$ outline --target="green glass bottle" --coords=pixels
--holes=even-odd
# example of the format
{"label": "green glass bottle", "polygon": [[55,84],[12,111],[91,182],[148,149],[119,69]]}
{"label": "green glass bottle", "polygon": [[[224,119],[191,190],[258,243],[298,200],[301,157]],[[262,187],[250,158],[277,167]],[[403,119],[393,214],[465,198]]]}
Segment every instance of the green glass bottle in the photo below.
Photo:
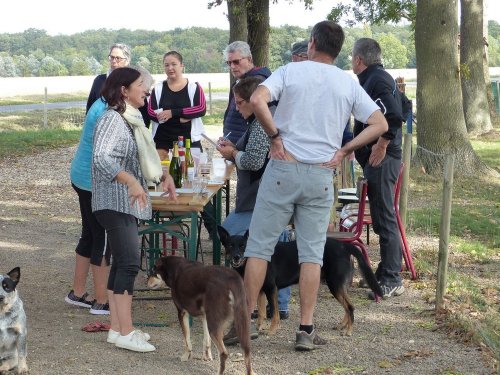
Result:
{"label": "green glass bottle", "polygon": [[169,173],[172,177],[176,188],[181,188],[182,186],[182,168],[181,161],[179,155],[178,146],[177,142],[174,142],[174,146],[172,158],[170,162]]}

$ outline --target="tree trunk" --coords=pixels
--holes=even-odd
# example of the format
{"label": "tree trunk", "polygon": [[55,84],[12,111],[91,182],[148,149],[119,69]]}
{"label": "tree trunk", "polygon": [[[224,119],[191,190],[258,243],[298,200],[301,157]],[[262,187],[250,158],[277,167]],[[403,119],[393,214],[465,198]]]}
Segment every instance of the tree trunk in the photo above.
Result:
{"label": "tree trunk", "polygon": [[247,21],[247,0],[227,0],[228,13],[229,29],[229,44],[236,40],[243,41],[247,41],[248,36]]}
{"label": "tree trunk", "polygon": [[489,62],[488,51],[489,47],[488,36],[488,24],[486,10],[486,8],[489,0],[483,0],[483,34],[484,38],[483,63],[484,78],[486,85],[487,98],[490,112],[490,119],[496,115],[496,110],[494,100],[493,92],[491,86],[491,79],[489,73]]}
{"label": "tree trunk", "polygon": [[487,93],[489,86],[489,73],[488,76],[488,82],[485,81],[485,75],[488,71],[487,67],[485,72],[484,61],[487,51],[485,47],[485,38],[484,31],[487,20],[484,16],[484,7],[483,0],[461,0],[460,53],[460,65],[463,105],[466,127],[469,134],[484,134],[492,129]]}
{"label": "tree trunk", "polygon": [[[227,0],[228,13],[229,29],[229,44],[235,41],[247,41],[248,36],[247,15],[247,0]],[[232,87],[235,82],[235,79],[231,73],[229,73],[230,77],[230,87]]]}
{"label": "tree trunk", "polygon": [[482,163],[475,153],[468,138],[463,111],[459,69],[457,40],[458,30],[458,11],[457,0],[417,0],[417,5],[415,39],[417,63],[417,106],[418,120],[417,141],[418,145],[417,154],[417,161],[421,162],[426,171],[432,173],[442,173],[445,154],[454,154],[457,161],[456,172],[460,174],[477,174],[487,169]]}
{"label": "tree trunk", "polygon": [[247,14],[248,26],[248,40],[252,53],[254,64],[257,66],[267,66],[269,59],[269,38],[270,28],[269,5],[269,0],[253,0],[248,2]]}

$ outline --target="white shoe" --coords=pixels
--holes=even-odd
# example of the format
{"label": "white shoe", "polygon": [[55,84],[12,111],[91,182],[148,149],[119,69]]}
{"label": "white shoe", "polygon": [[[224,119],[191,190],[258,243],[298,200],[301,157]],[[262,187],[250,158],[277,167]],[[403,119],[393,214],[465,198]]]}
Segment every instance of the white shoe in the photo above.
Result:
{"label": "white shoe", "polygon": [[132,351],[141,352],[150,352],[156,349],[153,345],[147,342],[145,338],[145,334],[139,330],[135,330],[125,336],[121,335],[117,338],[115,345],[120,348],[127,349]]}
{"label": "white shoe", "polygon": [[[109,329],[107,338],[107,342],[113,344],[115,344],[117,340],[120,336],[120,332],[119,331],[115,331],[111,329]],[[137,330],[134,331],[143,335],[145,341],[149,341],[150,340],[150,336],[149,334],[137,329]]]}

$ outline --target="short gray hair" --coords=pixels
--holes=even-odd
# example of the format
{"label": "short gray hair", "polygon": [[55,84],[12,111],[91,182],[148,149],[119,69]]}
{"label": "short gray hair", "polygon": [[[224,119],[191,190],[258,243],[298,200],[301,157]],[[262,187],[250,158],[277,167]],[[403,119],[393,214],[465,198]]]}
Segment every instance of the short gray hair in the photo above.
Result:
{"label": "short gray hair", "polygon": [[109,52],[111,55],[112,50],[116,48],[122,50],[123,53],[129,63],[131,62],[131,50],[129,46],[125,44],[121,43],[114,43],[110,48]]}
{"label": "short gray hair", "polygon": [[248,58],[252,59],[252,54],[250,48],[250,47],[247,42],[241,41],[234,41],[225,48],[223,52],[224,58],[226,61],[229,53],[233,53],[239,51],[241,55],[241,57]]}
{"label": "short gray hair", "polygon": [[145,87],[149,90],[150,90],[154,83],[154,79],[149,71],[145,68],[141,66],[137,65],[135,66],[130,66],[130,67],[135,69],[140,72],[142,79],[143,77],[143,83]]}
{"label": "short gray hair", "polygon": [[374,64],[380,64],[382,60],[381,59],[381,48],[378,42],[373,39],[369,38],[359,38],[354,44],[352,54],[354,56],[359,56],[363,61],[366,66]]}

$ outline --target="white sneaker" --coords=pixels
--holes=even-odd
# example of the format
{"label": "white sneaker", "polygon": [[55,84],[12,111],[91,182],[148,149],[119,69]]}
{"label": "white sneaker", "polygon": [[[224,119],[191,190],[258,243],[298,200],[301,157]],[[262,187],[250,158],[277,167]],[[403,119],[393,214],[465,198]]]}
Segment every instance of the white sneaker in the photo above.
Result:
{"label": "white sneaker", "polygon": [[116,341],[115,346],[133,351],[140,352],[150,352],[155,350],[156,348],[145,340],[145,335],[139,330],[135,330],[128,334],[124,336],[120,335]]}
{"label": "white sneaker", "polygon": [[[119,331],[115,331],[111,329],[108,332],[107,341],[108,343],[115,344],[117,340],[120,336],[120,332]],[[143,335],[145,341],[149,341],[150,339],[150,335],[140,330],[136,330],[134,331]]]}

